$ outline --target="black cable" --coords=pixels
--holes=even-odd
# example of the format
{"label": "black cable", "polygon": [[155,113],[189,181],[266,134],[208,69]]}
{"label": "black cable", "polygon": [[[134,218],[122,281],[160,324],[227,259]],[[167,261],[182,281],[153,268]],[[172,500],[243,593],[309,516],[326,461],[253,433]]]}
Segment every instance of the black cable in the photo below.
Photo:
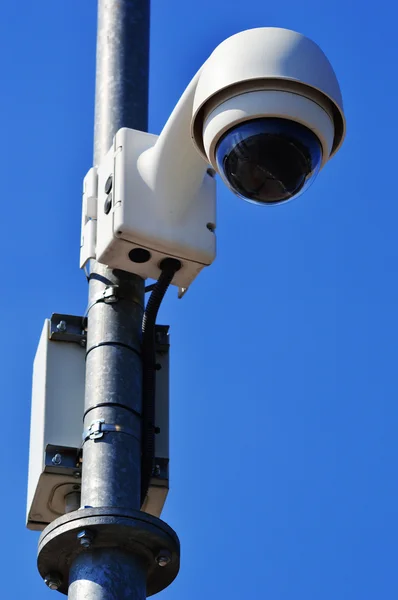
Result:
{"label": "black cable", "polygon": [[156,283],[152,284],[151,284],[145,287],[145,293],[152,292],[156,285]]}
{"label": "black cable", "polygon": [[162,301],[176,273],[182,266],[178,259],[165,258],[160,265],[161,274],[150,295],[144,314],[142,325],[143,338],[142,343],[143,375],[143,401],[142,444],[141,481],[141,506],[146,498],[153,470],[155,438],[155,409],[156,375],[155,338],[155,327],[157,315]]}

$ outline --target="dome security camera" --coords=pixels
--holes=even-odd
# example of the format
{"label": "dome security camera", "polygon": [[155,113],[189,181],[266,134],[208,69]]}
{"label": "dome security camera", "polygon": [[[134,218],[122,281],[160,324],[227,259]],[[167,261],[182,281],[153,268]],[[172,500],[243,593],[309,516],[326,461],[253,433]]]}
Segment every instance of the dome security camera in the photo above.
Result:
{"label": "dome security camera", "polygon": [[203,67],[195,92],[192,123],[192,136],[198,150],[220,174],[227,186],[240,197],[261,204],[272,204],[286,201],[302,193],[314,179],[316,175],[341,145],[344,137],[345,127],[341,93],[336,77],[327,58],[315,43],[298,33],[286,29],[260,28],[242,32],[228,39],[218,46]]}
{"label": "dome security camera", "polygon": [[84,183],[81,258],[82,268],[90,257],[111,267],[135,273],[144,278],[158,279],[164,258],[175,258],[182,264],[171,283],[186,289],[203,267],[211,264],[215,258],[216,196],[214,175],[217,171],[225,183],[236,195],[255,203],[265,205],[278,204],[298,196],[312,183],[317,174],[341,146],[345,133],[345,122],[339,85],[330,63],[317,45],[299,33],[279,28],[258,28],[236,34],[219,45],[189,84],[159,136],[126,128],[117,131],[112,147],[100,165],[89,171]]}

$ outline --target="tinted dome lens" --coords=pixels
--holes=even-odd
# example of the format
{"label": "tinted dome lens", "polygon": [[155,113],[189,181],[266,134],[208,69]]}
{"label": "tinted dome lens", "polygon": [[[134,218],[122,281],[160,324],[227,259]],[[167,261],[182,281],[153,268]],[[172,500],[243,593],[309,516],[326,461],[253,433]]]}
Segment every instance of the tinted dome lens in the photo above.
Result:
{"label": "tinted dome lens", "polygon": [[229,131],[221,138],[216,149],[216,159],[219,172],[229,187],[237,194],[245,199],[261,204],[273,204],[286,201],[300,194],[311,184],[320,168],[322,160],[322,151],[320,142],[316,135],[303,125],[286,119],[272,118],[263,118],[242,123]]}

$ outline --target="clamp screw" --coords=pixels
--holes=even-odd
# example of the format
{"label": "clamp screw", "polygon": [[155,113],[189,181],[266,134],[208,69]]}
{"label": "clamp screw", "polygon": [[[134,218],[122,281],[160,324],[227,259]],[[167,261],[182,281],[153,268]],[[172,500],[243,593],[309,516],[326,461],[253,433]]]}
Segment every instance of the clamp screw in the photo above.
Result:
{"label": "clamp screw", "polygon": [[60,332],[65,332],[67,328],[67,324],[65,320],[61,320],[57,325],[57,331]]}
{"label": "clamp screw", "polygon": [[170,564],[170,563],[172,559],[171,553],[167,550],[161,550],[156,558],[156,560],[157,564],[161,567],[165,567]]}
{"label": "clamp screw", "polygon": [[82,546],[87,549],[90,547],[94,539],[94,534],[91,530],[85,529],[80,531],[77,534],[77,538],[80,542],[81,546]]}
{"label": "clamp screw", "polygon": [[52,461],[52,463],[55,465],[60,465],[62,462],[62,455],[58,453],[57,453],[53,456]]}
{"label": "clamp screw", "polygon": [[58,590],[62,583],[62,581],[61,576],[57,573],[49,573],[49,574],[45,576],[44,581],[47,586],[52,590]]}

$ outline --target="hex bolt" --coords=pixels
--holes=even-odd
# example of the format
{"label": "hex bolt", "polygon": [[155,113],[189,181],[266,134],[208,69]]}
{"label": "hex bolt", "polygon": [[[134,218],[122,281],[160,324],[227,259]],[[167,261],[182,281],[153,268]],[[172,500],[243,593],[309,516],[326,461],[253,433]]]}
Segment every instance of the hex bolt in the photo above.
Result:
{"label": "hex bolt", "polygon": [[165,549],[161,550],[156,558],[156,560],[157,564],[161,567],[165,567],[171,563],[172,557],[170,551],[169,551]]}
{"label": "hex bolt", "polygon": [[73,474],[73,476],[75,479],[79,479],[81,477],[81,473],[78,471],[74,471]]}
{"label": "hex bolt", "polygon": [[65,332],[67,328],[67,324],[65,320],[61,320],[57,325],[57,331],[60,332]]}
{"label": "hex bolt", "polygon": [[91,530],[85,529],[80,531],[77,534],[77,538],[80,542],[81,546],[82,546],[87,549],[90,547],[94,539],[94,534]]}
{"label": "hex bolt", "polygon": [[53,456],[52,461],[52,463],[55,465],[60,465],[62,462],[62,458],[61,454],[57,453]]}
{"label": "hex bolt", "polygon": [[54,590],[54,591],[59,589],[62,583],[62,579],[60,575],[57,573],[49,573],[49,574],[45,576],[44,581],[47,586],[52,590]]}

